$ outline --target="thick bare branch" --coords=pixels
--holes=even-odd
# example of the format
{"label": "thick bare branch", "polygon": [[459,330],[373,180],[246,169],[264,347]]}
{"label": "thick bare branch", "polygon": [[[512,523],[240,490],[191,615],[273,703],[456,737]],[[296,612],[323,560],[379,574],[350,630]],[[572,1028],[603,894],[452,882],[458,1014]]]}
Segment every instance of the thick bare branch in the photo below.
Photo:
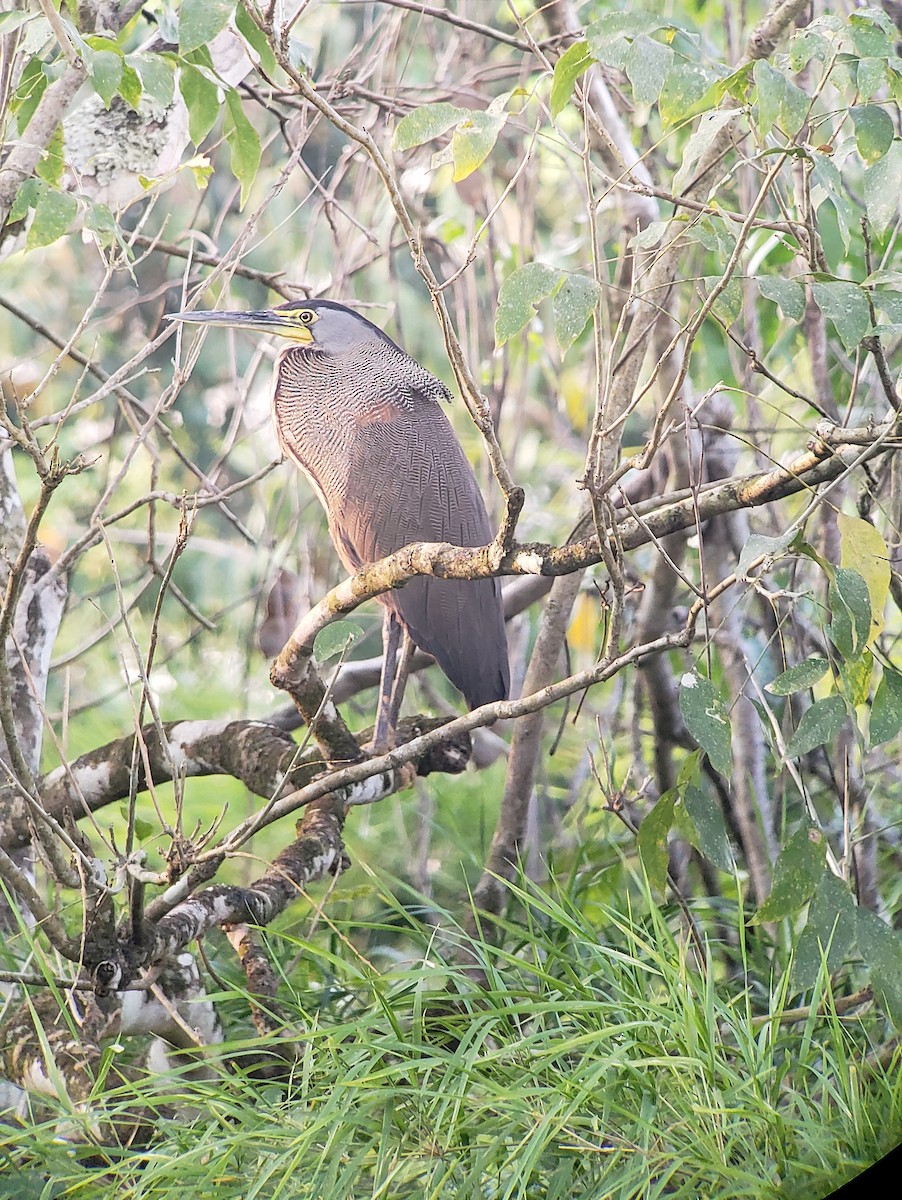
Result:
{"label": "thick bare branch", "polygon": [[[173,780],[220,775],[238,779],[254,794],[273,801],[301,789],[323,772],[325,764],[317,749],[302,751],[287,732],[266,722],[224,719],[165,722],[162,740],[157,725],[148,725],[141,730],[144,752],[138,766],[136,784],[138,791]],[[78,821],[130,795],[134,735],[128,735],[90,752],[71,763],[55,769],[40,782],[39,795],[44,811],[59,823],[70,812]],[[14,795],[0,825],[0,847],[11,850],[29,843],[31,809]],[[463,740],[456,745],[456,767],[451,748],[442,760],[427,757],[417,762],[418,772],[424,776],[435,770],[463,770],[469,758],[469,748]],[[405,742],[447,722],[439,718],[401,721],[398,738]],[[257,814],[255,828],[268,823]],[[366,741],[366,730],[359,736]]]}
{"label": "thick bare branch", "polygon": [[[494,565],[491,547],[468,549],[437,543],[416,543],[361,570],[330,591],[300,622],[278,658],[273,671],[284,681],[277,686],[287,687],[292,679],[304,682],[304,665],[312,654],[314,638],[323,627],[368,600],[423,574],[458,580],[510,575],[562,576],[601,562],[604,557],[596,536],[559,546],[540,543],[516,544]],[[808,450],[783,467],[702,487],[699,492],[671,501],[666,500],[641,516],[622,516],[608,533],[612,542],[627,552],[724,513],[761,506],[835,479],[875,455],[895,449],[894,425],[887,423],[877,429],[872,427],[864,449],[858,449],[867,430],[822,429]]]}

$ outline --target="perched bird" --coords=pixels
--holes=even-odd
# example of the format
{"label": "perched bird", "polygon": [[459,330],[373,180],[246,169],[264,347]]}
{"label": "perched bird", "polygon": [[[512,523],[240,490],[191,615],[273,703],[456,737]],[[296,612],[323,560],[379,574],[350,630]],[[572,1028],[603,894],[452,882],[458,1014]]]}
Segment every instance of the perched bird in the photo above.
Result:
{"label": "perched bird", "polygon": [[[240,327],[289,339],[275,366],[273,402],[276,431],[284,451],[308,476],[326,511],[332,540],[344,567],[351,573],[414,542],[447,542],[468,548],[490,543],[493,532],[474,473],[440,405],[452,398],[446,387],[371,322],[342,304],[326,300],[287,303],[264,311],[179,312],[172,319]],[[413,644],[434,658],[471,708],[508,697],[509,663],[498,579],[467,581],[420,577],[379,597],[386,608],[386,663],[393,660],[401,630],[406,631]],[[393,672],[393,663],[383,671],[383,705]]]}

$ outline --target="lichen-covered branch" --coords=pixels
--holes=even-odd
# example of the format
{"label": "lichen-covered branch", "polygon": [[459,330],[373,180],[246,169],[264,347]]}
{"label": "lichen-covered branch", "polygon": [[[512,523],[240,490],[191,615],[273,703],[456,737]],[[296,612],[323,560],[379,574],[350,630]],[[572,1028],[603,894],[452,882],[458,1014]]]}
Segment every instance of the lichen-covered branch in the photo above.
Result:
{"label": "lichen-covered branch", "polygon": [[[266,722],[222,719],[164,722],[162,739],[157,725],[144,726],[141,734],[145,751],[139,763],[136,785],[141,792],[151,784],[171,782],[175,774],[181,779],[225,774],[242,782],[251,792],[273,802],[299,790],[325,771],[325,763],[315,748],[302,753],[288,732]],[[59,823],[69,811],[78,821],[130,795],[134,735],[127,735],[81,756],[73,762],[55,769],[41,780],[38,791],[44,811]],[[20,797],[15,796],[0,820],[0,846],[10,851],[30,842],[30,817],[33,813]],[[461,740],[445,758],[412,759],[423,776],[435,770],[462,770],[469,758],[469,745]],[[406,719],[398,725],[399,741],[404,742],[447,723],[442,718]],[[265,808],[240,827],[262,828],[267,822]]]}
{"label": "lichen-covered branch", "polygon": [[214,926],[248,923],[265,926],[312,883],[330,873],[339,874],[347,865],[341,836],[347,809],[341,798],[329,795],[310,805],[299,823],[297,839],[275,858],[270,869],[249,887],[214,885],[198,893],[163,917],[150,932],[143,956],[145,962],[153,962],[170,957]]}

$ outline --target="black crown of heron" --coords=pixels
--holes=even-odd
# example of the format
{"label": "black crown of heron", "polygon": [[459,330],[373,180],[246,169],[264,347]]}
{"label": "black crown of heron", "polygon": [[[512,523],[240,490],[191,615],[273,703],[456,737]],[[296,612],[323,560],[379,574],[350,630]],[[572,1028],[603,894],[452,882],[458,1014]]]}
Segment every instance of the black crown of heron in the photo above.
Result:
{"label": "black crown of heron", "polygon": [[[275,369],[273,401],[276,430],[283,449],[310,480],[327,513],[331,537],[343,565],[351,573],[415,542],[445,542],[464,547],[486,546],[494,536],[485,504],[471,467],[440,404],[452,398],[446,387],[365,317],[331,300],[284,304],[270,310],[237,312],[180,312],[171,318],[186,322],[235,326],[286,337],[292,343],[280,352]],[[493,578],[471,581],[418,577],[378,598],[417,647],[432,656],[472,708],[508,697],[509,667],[499,581]]]}

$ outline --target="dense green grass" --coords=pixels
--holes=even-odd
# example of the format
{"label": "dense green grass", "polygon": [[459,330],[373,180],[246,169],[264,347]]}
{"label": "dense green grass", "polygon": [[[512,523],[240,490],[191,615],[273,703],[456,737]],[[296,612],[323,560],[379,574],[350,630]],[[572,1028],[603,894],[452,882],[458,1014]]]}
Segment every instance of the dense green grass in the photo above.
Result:
{"label": "dense green grass", "polygon": [[[382,889],[383,916],[367,929],[323,925],[306,941],[289,922],[269,938],[273,957],[289,969],[279,1000],[292,1032],[303,1033],[302,1053],[286,1083],[255,1081],[248,1056],[260,1052],[239,987],[219,997],[229,1030],[247,1035],[219,1048],[213,1077],[199,1082],[186,1071],[148,1080],[139,1099],[163,1111],[151,1148],[103,1153],[92,1161],[56,1139],[58,1116],[36,1106],[27,1127],[9,1132],[0,1192],[18,1197],[203,1198],[354,1200],[361,1198],[595,1198],[824,1196],[891,1148],[902,1136],[902,1088],[897,1059],[887,1070],[862,1064],[889,1031],[874,1011],[840,1019],[832,1009],[826,977],[806,1000],[823,1006],[825,1015],[781,1023],[787,1003],[784,981],[764,945],[711,946],[705,970],[699,970],[671,912],[661,912],[640,889],[617,910],[588,903],[592,885],[577,875],[564,887],[519,889],[497,952],[467,939],[447,912],[437,926],[423,927],[389,888]],[[136,1098],[119,1092],[107,1101],[127,1108]]]}

